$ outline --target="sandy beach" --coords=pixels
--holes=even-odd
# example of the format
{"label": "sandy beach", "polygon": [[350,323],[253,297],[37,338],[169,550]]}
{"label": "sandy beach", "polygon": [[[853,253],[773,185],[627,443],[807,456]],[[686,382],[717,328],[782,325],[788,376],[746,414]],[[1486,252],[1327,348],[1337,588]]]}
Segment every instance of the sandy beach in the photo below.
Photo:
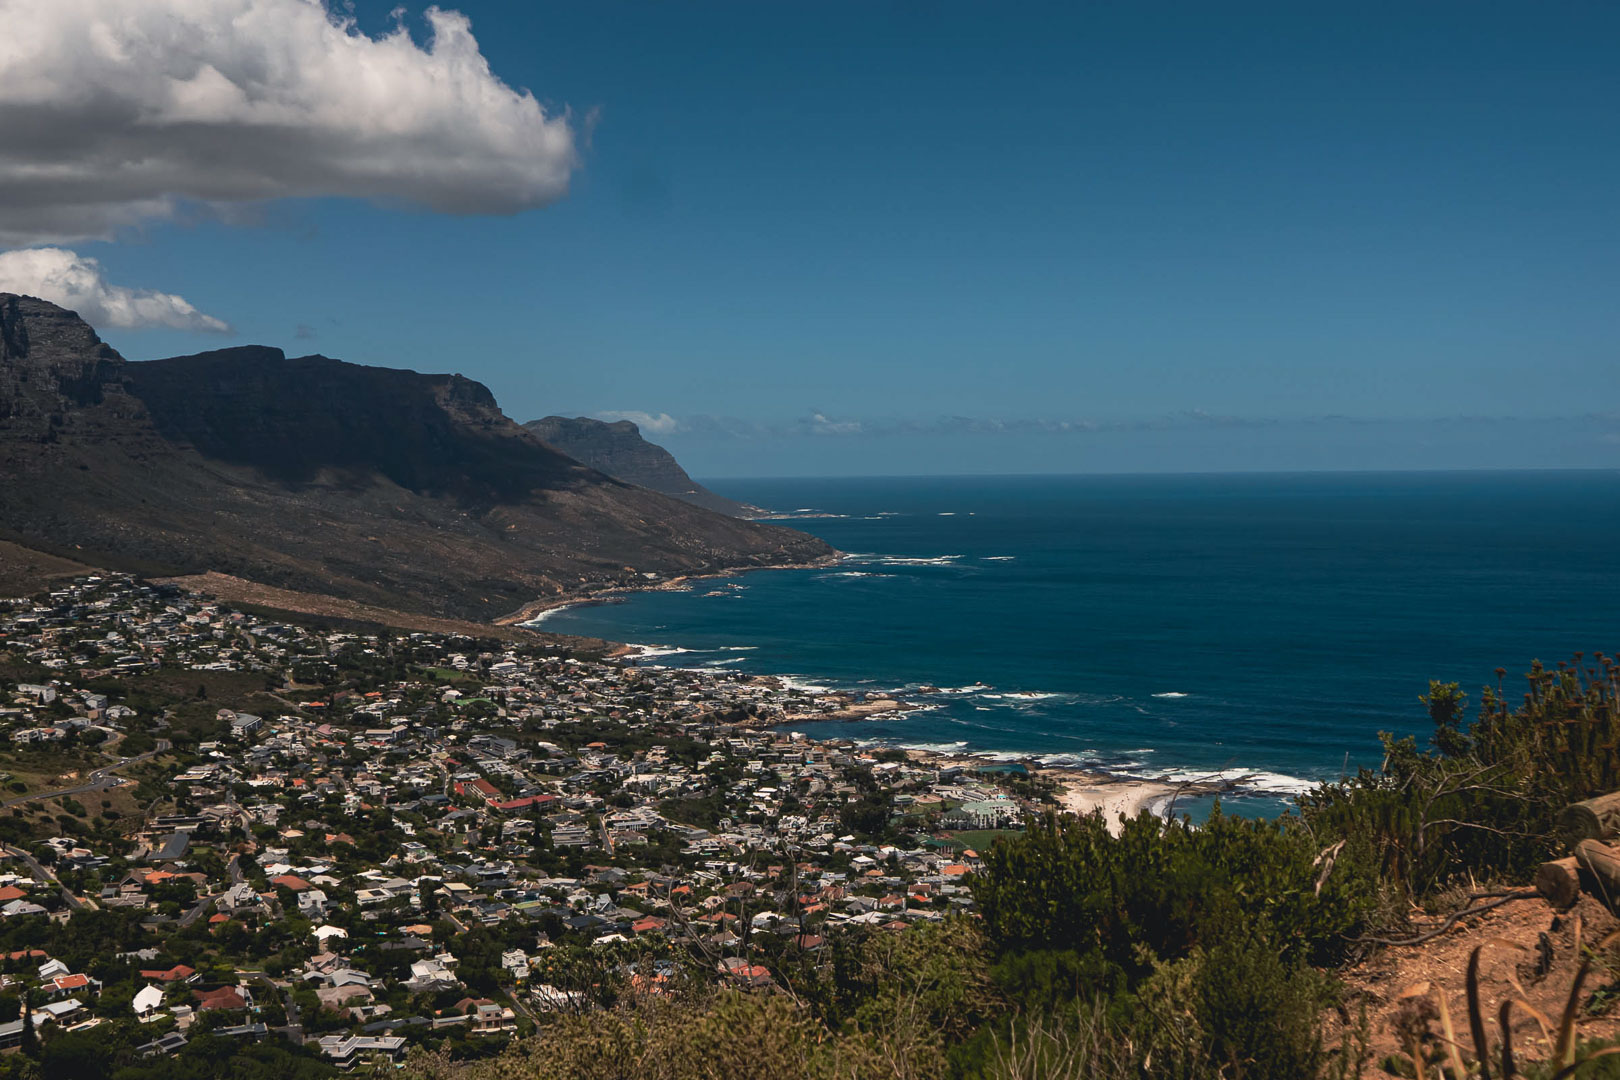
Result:
{"label": "sandy beach", "polygon": [[[1172,799],[1217,793],[1232,785],[1221,782],[1193,782],[1173,783],[1169,781],[1116,776],[1098,771],[1043,766],[1034,758],[1021,762],[1031,775],[1056,783],[1058,790],[1056,796],[1062,812],[1084,815],[1100,810],[1113,836],[1121,832],[1121,817],[1134,818],[1144,810],[1161,814]],[[986,759],[969,754],[950,754],[912,749],[906,754],[912,761],[937,767],[984,768]]]}
{"label": "sandy beach", "polygon": [[1143,810],[1152,809],[1184,791],[1184,786],[1159,781],[1077,774],[1065,771],[1045,769],[1035,771],[1036,775],[1056,781],[1060,786],[1058,800],[1064,810],[1080,815],[1101,811],[1110,832],[1117,837],[1121,830],[1121,818],[1136,818]]}

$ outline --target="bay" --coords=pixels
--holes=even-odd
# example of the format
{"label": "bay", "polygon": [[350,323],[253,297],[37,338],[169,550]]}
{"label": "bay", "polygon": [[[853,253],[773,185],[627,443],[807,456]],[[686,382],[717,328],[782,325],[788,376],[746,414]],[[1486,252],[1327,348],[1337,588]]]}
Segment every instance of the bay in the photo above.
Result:
{"label": "bay", "polygon": [[713,481],[715,491],[758,505],[824,515],[792,521],[847,553],[839,566],[820,570],[765,571],[551,613],[544,628],[662,647],[646,661],[790,676],[808,683],[854,690],[898,690],[929,707],[893,720],[801,726],[809,735],[1095,767],[1124,775],[1182,778],[1243,775],[1256,812],[1275,810],[1276,799],[1380,758],[1379,731],[1428,737],[1420,696],[1431,678],[1461,683],[1475,701],[1500,665],[1515,699],[1530,662],[1620,648],[1620,474],[1591,472],[898,478]]}

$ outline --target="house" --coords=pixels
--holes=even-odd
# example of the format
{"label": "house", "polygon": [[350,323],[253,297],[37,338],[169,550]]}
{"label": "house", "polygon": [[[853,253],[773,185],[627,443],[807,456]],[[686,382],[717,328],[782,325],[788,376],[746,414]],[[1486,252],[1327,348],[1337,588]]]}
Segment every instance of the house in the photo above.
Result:
{"label": "house", "polygon": [[164,998],[163,991],[156,986],[149,984],[134,995],[131,1004],[134,1012],[138,1020],[144,1023],[159,1018]]}
{"label": "house", "polygon": [[149,1057],[161,1055],[172,1055],[185,1046],[188,1041],[184,1035],[176,1031],[167,1033],[158,1039],[141,1045],[136,1048],[137,1053],[144,1057]]}
{"label": "house", "polygon": [[411,977],[402,984],[412,991],[447,988],[459,985],[459,981],[454,975],[437,957],[411,963]]}
{"label": "house", "polygon": [[177,831],[166,837],[161,846],[154,850],[147,858],[148,862],[155,864],[177,861],[184,857],[189,847],[190,841],[190,833]]}
{"label": "house", "polygon": [[761,965],[750,964],[747,960],[739,957],[732,957],[722,960],[717,966],[719,972],[735,985],[751,989],[768,987],[773,985],[769,969]]}
{"label": "house", "polygon": [[42,987],[50,997],[58,997],[66,994],[83,993],[100,993],[101,982],[81,973],[60,975],[54,977]]}
{"label": "house", "polygon": [[516,1030],[516,1019],[513,1010],[486,999],[465,998],[453,1005],[453,1011],[466,1018],[471,1032],[475,1034],[493,1034]]}
{"label": "house", "polygon": [[181,964],[167,970],[142,970],[138,973],[142,978],[161,983],[174,983],[178,982],[189,983],[195,982],[199,977],[196,971],[187,965]]}
{"label": "house", "polygon": [[49,1002],[33,1012],[33,1021],[36,1029],[50,1022],[64,1024],[78,1018],[86,1011],[83,1003],[76,998],[70,998],[63,1001]]}
{"label": "house", "polygon": [[242,882],[228,888],[221,899],[220,906],[233,912],[261,906],[261,899],[250,883]]}
{"label": "house", "polygon": [[529,957],[520,949],[503,952],[501,958],[501,966],[514,980],[525,980],[530,976]]}
{"label": "house", "polygon": [[339,1012],[351,1004],[362,1004],[370,1002],[374,999],[374,993],[368,985],[356,984],[336,985],[318,988],[315,992],[317,997],[325,1008]]}
{"label": "house", "polygon": [[251,993],[244,988],[229,986],[225,986],[211,991],[192,991],[197,1001],[196,1009],[200,1012],[207,1010],[234,1011],[246,1009],[251,1001]]}
{"label": "house", "polygon": [[339,1068],[345,1070],[353,1068],[356,1064],[382,1057],[392,1061],[398,1061],[402,1055],[406,1040],[400,1036],[350,1036],[326,1035],[319,1040],[320,1051]]}

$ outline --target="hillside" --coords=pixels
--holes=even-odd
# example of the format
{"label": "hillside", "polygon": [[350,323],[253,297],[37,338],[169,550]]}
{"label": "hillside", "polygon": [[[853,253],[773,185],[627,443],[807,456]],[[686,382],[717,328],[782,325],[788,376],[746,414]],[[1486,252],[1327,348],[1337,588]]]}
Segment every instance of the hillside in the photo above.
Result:
{"label": "hillside", "polygon": [[672,576],[815,560],[831,554],[825,543],[795,531],[736,520],[606,476],[548,446],[502,414],[487,388],[463,377],[359,366],[321,356],[287,358],[279,349],[251,346],[139,363],[126,361],[75,314],[38,299],[0,293],[0,505],[4,540],[107,568],[170,576],[217,571],[261,584],[433,615],[490,621],[536,600]]}
{"label": "hillside", "polygon": [[694,481],[667,450],[645,439],[635,423],[625,420],[610,422],[584,417],[549,416],[524,424],[526,428],[548,444],[573,458],[614,478],[674,497],[698,506],[735,517],[748,517],[760,513],[759,509],[721,496]]}

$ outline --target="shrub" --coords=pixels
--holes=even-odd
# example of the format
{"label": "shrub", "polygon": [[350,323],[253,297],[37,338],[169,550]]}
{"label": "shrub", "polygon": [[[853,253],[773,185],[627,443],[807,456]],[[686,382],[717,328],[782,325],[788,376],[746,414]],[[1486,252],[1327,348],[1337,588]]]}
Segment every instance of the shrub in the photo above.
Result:
{"label": "shrub", "polygon": [[1566,805],[1620,788],[1620,669],[1612,658],[1597,654],[1590,666],[1580,654],[1550,670],[1537,661],[1526,676],[1529,689],[1518,708],[1509,709],[1505,689],[1485,687],[1477,720],[1464,731],[1460,723],[1467,700],[1456,684],[1433,683],[1422,700],[1436,729],[1430,750],[1421,750],[1414,739],[1383,736],[1385,758],[1380,770],[1365,769],[1341,783],[1324,786],[1298,800],[1303,821],[1318,837],[1354,837],[1365,843],[1375,864],[1386,877],[1415,898],[1425,899],[1457,880],[1498,877],[1523,880],[1537,864],[1560,853],[1555,818]]}
{"label": "shrub", "polygon": [[1110,835],[1100,813],[1078,818],[1049,816],[1020,836],[1001,841],[985,856],[985,869],[972,885],[992,944],[1002,956],[1041,951],[1074,957],[1049,961],[1064,974],[1104,983],[1119,976],[1130,986],[1151,972],[1155,961],[1185,957],[1196,947],[1213,947],[1231,926],[1265,924],[1283,963],[1330,963],[1344,953],[1346,935],[1357,929],[1370,902],[1370,883],[1353,860],[1340,859],[1324,879],[1317,858],[1323,853],[1297,823],[1244,820],[1221,814],[1218,805],[1205,825],[1195,828],[1184,822],[1165,822],[1146,813],[1126,823],[1119,838]]}

